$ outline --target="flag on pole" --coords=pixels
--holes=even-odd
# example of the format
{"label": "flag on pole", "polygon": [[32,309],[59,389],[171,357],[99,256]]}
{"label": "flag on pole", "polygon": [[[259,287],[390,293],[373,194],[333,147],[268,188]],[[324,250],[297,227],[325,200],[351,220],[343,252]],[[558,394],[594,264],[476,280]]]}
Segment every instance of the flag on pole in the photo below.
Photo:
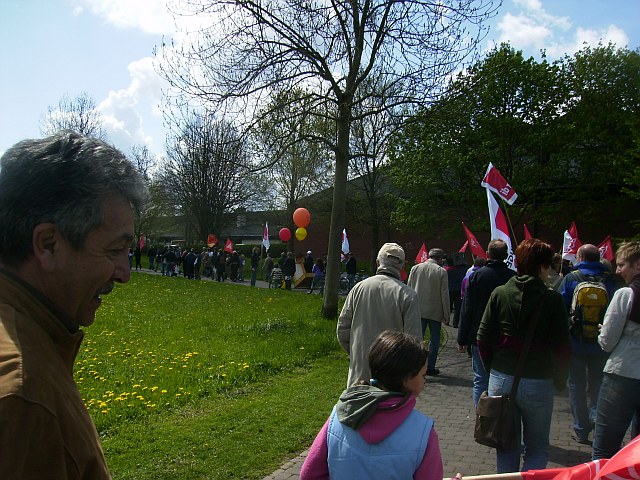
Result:
{"label": "flag on pole", "polygon": [[145,243],[145,235],[143,234],[141,234],[139,238],[139,247],[141,251],[144,247]]}
{"label": "flag on pole", "polygon": [[[468,244],[471,250],[471,253],[476,257],[485,259],[487,258],[485,249],[482,248],[474,235],[462,221],[463,230],[464,229]],[[489,190],[487,190],[489,196],[493,198],[489,192]],[[495,239],[496,237],[491,236]]]}
{"label": "flag on pole", "polygon": [[513,188],[496,168],[490,162],[485,175],[480,185],[494,192],[498,195],[510,205],[513,205],[518,196]]}
{"label": "flag on pole", "polygon": [[213,248],[218,242],[218,240],[215,234],[208,234],[207,243],[208,247]]}
{"label": "flag on pole", "polygon": [[504,261],[507,266],[513,270],[516,270],[515,263],[515,256],[513,251],[510,237],[508,231],[507,222],[505,217],[496,200],[493,196],[490,189],[486,189],[487,194],[491,229],[491,238],[503,240],[507,246],[508,255],[506,260]]}
{"label": "flag on pole", "polygon": [[469,242],[467,239],[459,250],[459,253],[464,253],[467,249]]}
{"label": "flag on pole", "polygon": [[602,459],[580,464],[572,467],[560,468],[553,468],[541,470],[532,470],[521,472],[521,476],[523,480],[594,480],[601,470],[610,460]]}
{"label": "flag on pole", "polygon": [[265,225],[263,233],[262,245],[263,245],[266,251],[268,251],[270,247],[270,243],[268,229],[268,222],[265,222]]}
{"label": "flag on pole", "polygon": [[350,247],[346,231],[346,227],[344,230],[343,228],[342,239],[342,245],[341,249],[343,254],[351,253],[350,252]]}
{"label": "flag on pole", "polygon": [[224,249],[224,251],[231,253],[233,253],[234,249],[234,245],[231,239],[227,238]]}
{"label": "flag on pole", "polygon": [[524,232],[524,238],[527,239],[532,239],[533,237],[529,231],[527,225],[525,224],[527,223],[523,224]]}
{"label": "flag on pole", "polygon": [[615,261],[615,257],[611,241],[611,237],[609,234],[598,246],[600,253],[601,258],[613,263]]}
{"label": "flag on pole", "polygon": [[578,236],[577,228],[574,220],[569,229],[564,232],[563,251],[562,258],[569,260],[573,263],[577,262],[576,261],[576,255],[577,251],[582,244]]}
{"label": "flag on pole", "polygon": [[428,253],[426,249],[426,248],[424,241],[415,259],[416,264],[422,263],[428,260]]}

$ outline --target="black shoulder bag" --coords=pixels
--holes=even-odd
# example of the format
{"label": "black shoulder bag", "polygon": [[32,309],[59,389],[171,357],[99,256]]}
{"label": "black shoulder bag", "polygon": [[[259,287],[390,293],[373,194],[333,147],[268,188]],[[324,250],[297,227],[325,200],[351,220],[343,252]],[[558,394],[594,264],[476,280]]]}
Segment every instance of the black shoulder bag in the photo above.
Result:
{"label": "black shoulder bag", "polygon": [[497,396],[489,396],[487,391],[483,392],[480,397],[476,409],[476,416],[474,432],[474,438],[477,443],[493,448],[506,451],[513,450],[516,446],[516,426],[513,412],[514,408],[514,402],[526,358],[532,342],[534,332],[536,328],[546,294],[546,290],[534,313],[526,335],[524,345],[519,357],[510,394]]}

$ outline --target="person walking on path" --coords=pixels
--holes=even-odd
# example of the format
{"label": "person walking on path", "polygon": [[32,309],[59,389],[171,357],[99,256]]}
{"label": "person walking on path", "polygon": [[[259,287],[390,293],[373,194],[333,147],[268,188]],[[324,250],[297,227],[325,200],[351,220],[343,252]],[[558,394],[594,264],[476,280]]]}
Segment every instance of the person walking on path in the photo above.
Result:
{"label": "person walking on path", "polygon": [[601,386],[598,399],[595,431],[593,445],[593,459],[610,458],[620,449],[624,436],[635,414],[635,421],[632,426],[631,439],[639,435],[638,424],[640,417],[640,242],[635,241],[622,244],[616,254],[616,272],[623,277],[628,286],[616,291],[606,312],[604,322],[597,341],[605,352],[610,353],[604,369],[604,379]]}
{"label": "person walking on path", "polygon": [[601,313],[597,315],[600,322],[604,317],[607,305],[606,288],[603,282],[606,272],[606,268],[600,261],[600,251],[595,245],[585,244],[580,247],[576,254],[577,262],[573,271],[566,275],[559,286],[572,325],[572,353],[568,379],[569,393],[573,417],[573,431],[571,435],[576,442],[582,444],[592,444],[588,437],[593,428],[595,421],[598,397],[603,377],[603,371],[608,355],[602,349],[597,341],[598,332],[596,326],[592,327],[593,333],[590,339],[582,334],[582,320],[572,321],[579,312],[572,312],[574,293],[580,284],[584,282],[600,282],[604,293],[600,307]]}
{"label": "person walking on path", "polygon": [[519,385],[514,398],[516,430],[516,447],[512,450],[496,450],[496,461],[497,473],[520,472],[521,452],[521,443],[525,443],[522,471],[545,469],[549,458],[549,438],[553,407],[554,388],[563,390],[566,382],[571,345],[567,316],[560,294],[548,288],[546,283],[554,252],[550,245],[535,239],[523,240],[515,252],[518,274],[494,290],[484,313],[478,332],[477,341],[482,362],[490,374],[488,395],[497,396],[509,394],[512,387],[516,367],[529,326],[533,320],[533,315],[537,313],[537,320],[530,349],[525,360]]}
{"label": "person walking on path", "polygon": [[371,379],[368,361],[368,351],[376,337],[385,330],[403,331],[421,340],[420,313],[416,292],[400,280],[400,271],[405,261],[405,254],[403,248],[394,243],[385,243],[378,252],[376,274],[356,284],[348,294],[338,320],[336,331],[338,341],[349,357],[349,370],[347,382],[348,387],[359,381]]}
{"label": "person walking on path", "polygon": [[300,475],[300,480],[316,480],[334,478],[372,479],[409,478],[420,480],[441,480],[443,476],[443,465],[433,419],[415,409],[416,397],[424,390],[427,352],[418,339],[406,333],[394,331],[385,331],[378,336],[371,346],[368,356],[371,378],[345,390],[341,395],[329,418],[318,434],[302,467]]}
{"label": "person walking on path", "polygon": [[471,275],[466,292],[463,298],[462,310],[458,332],[457,342],[461,353],[470,350],[472,358],[472,368],[474,376],[473,395],[473,405],[476,406],[482,392],[488,390],[489,374],[482,363],[476,342],[478,330],[483,315],[492,293],[497,287],[504,284],[516,274],[504,262],[508,254],[508,250],[504,241],[497,239],[489,243],[487,251],[488,260],[486,264]]}
{"label": "person walking on path", "polygon": [[436,366],[440,342],[441,324],[449,325],[450,315],[450,304],[447,272],[442,266],[446,259],[446,254],[442,249],[434,248],[429,251],[427,261],[413,266],[409,274],[407,284],[416,291],[419,302],[423,339],[428,326],[430,334],[428,350],[429,356],[427,370],[427,375],[437,375],[441,372]]}
{"label": "person walking on path", "polygon": [[252,253],[250,261],[251,273],[251,278],[250,285],[254,288],[256,284],[260,257],[258,248],[254,247],[252,250]]}
{"label": "person walking on path", "polygon": [[92,325],[103,296],[113,291],[115,283],[126,283],[131,277],[128,259],[129,247],[134,239],[134,218],[143,208],[147,195],[144,180],[124,154],[103,142],[67,130],[43,139],[22,141],[7,150],[0,160],[0,445],[0,479],[79,479],[108,480],[110,476],[97,432],[73,377],[73,366],[83,338],[82,327]]}

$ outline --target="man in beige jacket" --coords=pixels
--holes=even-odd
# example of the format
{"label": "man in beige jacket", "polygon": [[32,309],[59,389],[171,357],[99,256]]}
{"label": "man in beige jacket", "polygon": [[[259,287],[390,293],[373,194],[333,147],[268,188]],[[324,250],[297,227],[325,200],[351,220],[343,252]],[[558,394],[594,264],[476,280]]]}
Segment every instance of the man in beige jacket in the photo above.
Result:
{"label": "man in beige jacket", "polygon": [[437,356],[439,351],[441,324],[449,325],[450,307],[447,272],[442,266],[446,258],[445,252],[438,248],[433,248],[429,252],[427,261],[416,265],[411,269],[408,280],[408,285],[416,291],[419,303],[423,338],[428,325],[430,336],[428,348],[429,352],[427,367],[427,375],[437,375],[441,372],[436,367]]}
{"label": "man in beige jacket", "polygon": [[420,314],[416,292],[400,280],[400,270],[404,264],[405,258],[404,249],[395,243],[385,243],[377,254],[377,274],[356,284],[348,294],[337,323],[337,337],[340,344],[349,356],[349,371],[347,388],[360,380],[369,380],[371,375],[368,362],[368,351],[375,338],[385,330],[403,331],[421,340]]}

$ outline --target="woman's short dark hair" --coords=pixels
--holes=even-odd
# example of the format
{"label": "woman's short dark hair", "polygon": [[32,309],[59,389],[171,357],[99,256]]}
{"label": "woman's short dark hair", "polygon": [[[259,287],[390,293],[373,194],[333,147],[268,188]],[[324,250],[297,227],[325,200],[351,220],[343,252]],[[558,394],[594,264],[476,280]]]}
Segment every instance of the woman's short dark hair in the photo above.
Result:
{"label": "woman's short dark hair", "polygon": [[549,267],[553,261],[554,252],[550,245],[537,239],[526,239],[520,243],[516,250],[515,254],[518,273],[522,275],[538,276],[542,267]]}
{"label": "woman's short dark hair", "polygon": [[370,348],[368,359],[372,377],[385,389],[390,391],[403,392],[404,388],[403,381],[418,374],[426,362],[428,353],[422,342],[414,337],[403,332],[387,330],[379,335]]}

